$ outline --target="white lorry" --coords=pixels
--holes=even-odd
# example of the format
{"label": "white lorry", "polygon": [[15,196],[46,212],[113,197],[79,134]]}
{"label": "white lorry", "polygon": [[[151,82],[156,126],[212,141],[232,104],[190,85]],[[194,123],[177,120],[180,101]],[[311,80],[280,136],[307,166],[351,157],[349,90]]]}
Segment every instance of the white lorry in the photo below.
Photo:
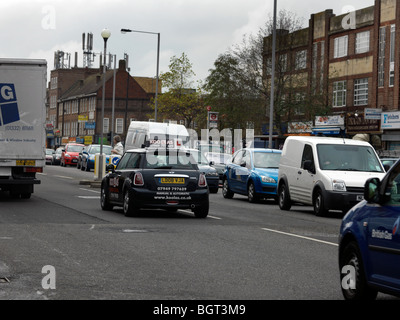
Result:
{"label": "white lorry", "polygon": [[38,59],[0,59],[0,190],[9,192],[12,197],[30,198],[34,188],[34,184],[39,184],[40,180],[36,179],[36,173],[42,172],[45,165],[45,109],[47,66],[46,60]]}

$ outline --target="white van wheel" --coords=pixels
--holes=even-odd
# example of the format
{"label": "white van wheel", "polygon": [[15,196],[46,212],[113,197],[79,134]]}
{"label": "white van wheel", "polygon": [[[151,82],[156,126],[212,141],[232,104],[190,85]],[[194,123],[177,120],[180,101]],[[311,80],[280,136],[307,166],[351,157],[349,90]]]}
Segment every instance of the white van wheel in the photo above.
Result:
{"label": "white van wheel", "polygon": [[327,215],[328,211],[325,207],[325,203],[324,198],[322,194],[321,190],[317,190],[314,199],[314,212],[316,216],[323,216]]}
{"label": "white van wheel", "polygon": [[291,202],[289,193],[288,192],[287,187],[284,182],[282,184],[279,188],[279,194],[278,203],[281,210],[290,210],[291,206]]}

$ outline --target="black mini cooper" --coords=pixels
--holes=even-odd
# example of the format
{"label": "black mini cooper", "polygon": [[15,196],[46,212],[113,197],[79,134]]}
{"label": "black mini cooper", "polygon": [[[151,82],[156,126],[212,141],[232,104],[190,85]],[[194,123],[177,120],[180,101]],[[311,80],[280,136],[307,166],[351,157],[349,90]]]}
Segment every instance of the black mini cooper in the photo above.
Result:
{"label": "black mini cooper", "polygon": [[114,170],[113,165],[107,166],[108,174],[103,178],[101,186],[101,206],[103,210],[112,210],[113,206],[122,206],[125,216],[134,216],[138,214],[141,208],[150,208],[165,209],[169,211],[175,211],[179,209],[191,209],[197,218],[204,218],[208,215],[209,207],[209,192],[205,175],[199,171],[197,164],[189,152],[178,149],[143,148],[130,150],[125,153]]}

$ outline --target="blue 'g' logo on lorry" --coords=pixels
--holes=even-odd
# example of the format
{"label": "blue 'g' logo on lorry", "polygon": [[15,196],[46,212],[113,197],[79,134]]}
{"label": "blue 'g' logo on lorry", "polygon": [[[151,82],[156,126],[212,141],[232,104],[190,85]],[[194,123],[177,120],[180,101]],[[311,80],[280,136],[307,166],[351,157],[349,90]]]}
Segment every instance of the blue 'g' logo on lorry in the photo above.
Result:
{"label": "blue 'g' logo on lorry", "polygon": [[14,84],[10,84],[0,83],[0,126],[8,124],[14,122],[21,120],[20,119],[15,89]]}

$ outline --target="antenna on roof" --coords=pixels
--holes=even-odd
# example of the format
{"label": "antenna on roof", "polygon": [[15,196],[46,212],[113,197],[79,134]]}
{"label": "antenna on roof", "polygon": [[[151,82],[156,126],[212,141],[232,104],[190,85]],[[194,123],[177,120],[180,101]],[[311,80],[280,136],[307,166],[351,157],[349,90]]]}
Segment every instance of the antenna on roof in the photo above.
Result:
{"label": "antenna on roof", "polygon": [[83,66],[86,67],[91,68],[94,61],[95,54],[93,52],[93,33],[87,33],[87,37],[84,32],[82,35],[82,39],[83,59]]}

